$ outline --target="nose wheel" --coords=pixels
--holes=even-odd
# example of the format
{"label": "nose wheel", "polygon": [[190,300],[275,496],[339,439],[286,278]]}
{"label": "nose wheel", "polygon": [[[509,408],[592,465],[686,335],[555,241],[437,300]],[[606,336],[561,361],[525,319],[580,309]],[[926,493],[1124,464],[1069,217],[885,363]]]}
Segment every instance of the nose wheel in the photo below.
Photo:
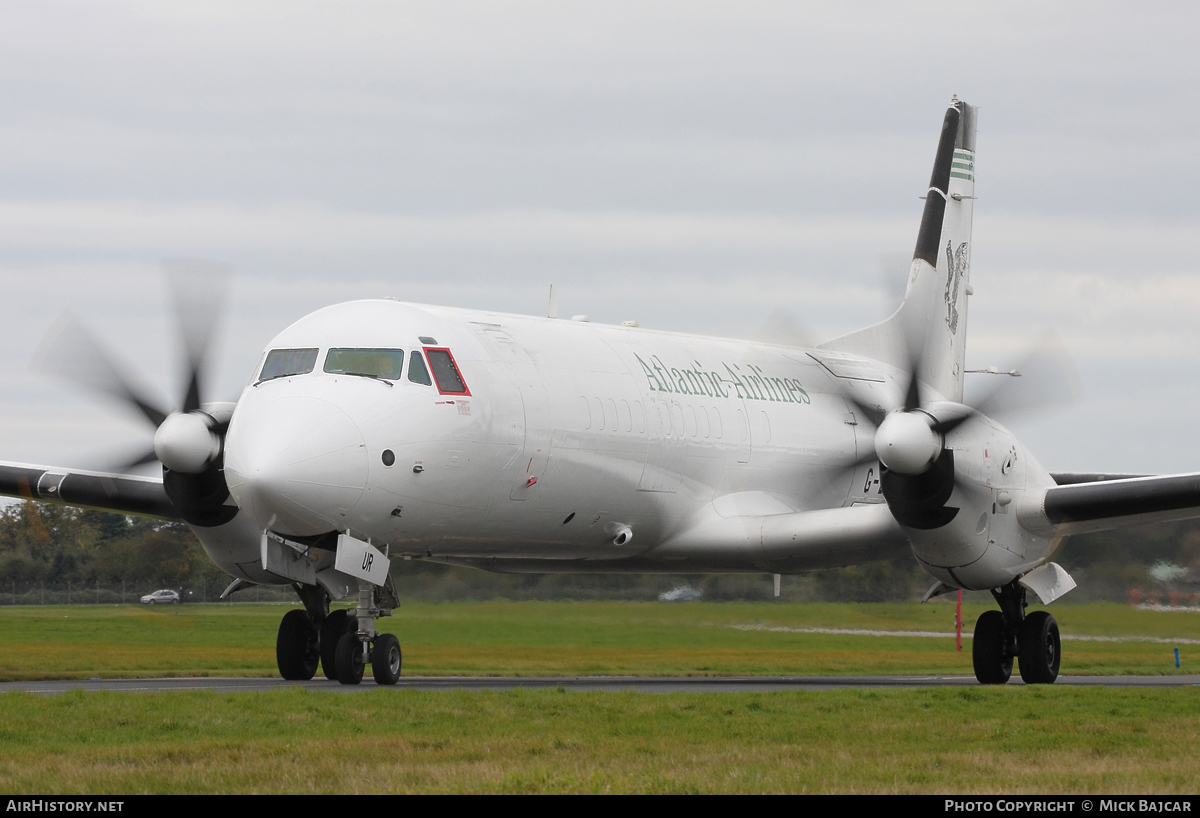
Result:
{"label": "nose wheel", "polygon": [[400,643],[393,634],[377,634],[373,644],[361,641],[357,632],[345,633],[339,640],[335,652],[335,672],[337,680],[342,684],[353,685],[361,683],[365,672],[365,664],[369,661],[372,667],[372,674],[377,684],[384,685],[395,685],[400,677],[402,658]]}
{"label": "nose wheel", "polygon": [[362,681],[365,665],[364,653],[365,643],[359,641],[357,633],[353,632],[342,635],[336,646],[335,653],[335,672],[337,680],[343,685],[357,685]]}
{"label": "nose wheel", "polygon": [[973,666],[977,680],[982,684],[1005,684],[1010,680],[1015,657],[1021,678],[1026,684],[1049,684],[1055,682],[1059,673],[1061,657],[1061,641],[1058,626],[1053,616],[1042,610],[1025,616],[1024,610],[1027,604],[1025,589],[1014,582],[992,592],[1001,606],[1001,611],[986,611],[977,619],[972,648]]}
{"label": "nose wheel", "polygon": [[378,685],[395,685],[400,677],[402,658],[399,640],[393,634],[381,634],[377,639],[371,653],[373,676]]}

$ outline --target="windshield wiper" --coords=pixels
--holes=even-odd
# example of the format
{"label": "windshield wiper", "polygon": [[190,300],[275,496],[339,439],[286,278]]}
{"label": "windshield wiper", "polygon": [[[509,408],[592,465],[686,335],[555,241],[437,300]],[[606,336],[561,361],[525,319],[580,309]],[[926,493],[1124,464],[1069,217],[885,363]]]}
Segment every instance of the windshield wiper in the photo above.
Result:
{"label": "windshield wiper", "polygon": [[339,372],[330,374],[349,375],[367,378],[380,382],[390,387],[395,385],[392,381],[379,375],[369,373],[357,372]]}

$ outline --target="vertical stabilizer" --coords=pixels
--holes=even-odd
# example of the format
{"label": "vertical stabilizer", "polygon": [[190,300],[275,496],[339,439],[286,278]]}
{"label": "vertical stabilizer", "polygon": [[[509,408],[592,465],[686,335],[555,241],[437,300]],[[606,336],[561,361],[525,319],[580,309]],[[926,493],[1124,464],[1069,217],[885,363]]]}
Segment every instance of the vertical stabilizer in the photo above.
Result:
{"label": "vertical stabilizer", "polygon": [[946,111],[911,266],[905,297],[899,309],[884,322],[819,345],[826,348],[868,356],[905,370],[917,362],[917,378],[949,400],[962,401],[971,233],[974,194],[975,108],[954,98]]}

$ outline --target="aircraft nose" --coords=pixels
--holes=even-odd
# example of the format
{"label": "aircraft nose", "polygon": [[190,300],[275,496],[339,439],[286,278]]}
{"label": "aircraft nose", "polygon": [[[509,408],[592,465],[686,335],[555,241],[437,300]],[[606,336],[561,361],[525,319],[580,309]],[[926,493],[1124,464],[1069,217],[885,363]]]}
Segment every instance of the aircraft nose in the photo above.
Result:
{"label": "aircraft nose", "polygon": [[288,396],[241,407],[231,424],[226,441],[225,474],[229,490],[241,510],[262,527],[281,533],[299,536],[318,534],[344,527],[343,519],[365,491],[368,473],[367,455],[363,437],[352,419],[332,403],[314,398]]}

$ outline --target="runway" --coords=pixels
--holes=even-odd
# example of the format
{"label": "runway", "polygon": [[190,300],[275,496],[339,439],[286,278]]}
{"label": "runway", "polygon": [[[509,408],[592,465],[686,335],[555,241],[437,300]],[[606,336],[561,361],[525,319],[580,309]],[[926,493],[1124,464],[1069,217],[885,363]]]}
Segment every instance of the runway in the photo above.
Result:
{"label": "runway", "polygon": [[[221,692],[262,692],[292,688],[343,693],[352,693],[374,690],[469,691],[562,688],[574,691],[690,692],[698,693],[844,689],[849,688],[908,688],[974,686],[979,685],[973,676],[861,676],[825,677],[787,676],[695,677],[403,677],[395,687],[380,687],[368,675],[359,686],[345,685],[319,678],[306,682],[267,678],[200,677],[196,678],[110,679],[26,681],[0,683],[0,693],[18,691],[46,695],[60,694],[70,690],[132,692],[164,692],[198,690]],[[1200,685],[1200,674],[1171,676],[1060,676],[1056,685],[1120,687],[1180,687]],[[1010,684],[1023,685],[1016,674]]]}

